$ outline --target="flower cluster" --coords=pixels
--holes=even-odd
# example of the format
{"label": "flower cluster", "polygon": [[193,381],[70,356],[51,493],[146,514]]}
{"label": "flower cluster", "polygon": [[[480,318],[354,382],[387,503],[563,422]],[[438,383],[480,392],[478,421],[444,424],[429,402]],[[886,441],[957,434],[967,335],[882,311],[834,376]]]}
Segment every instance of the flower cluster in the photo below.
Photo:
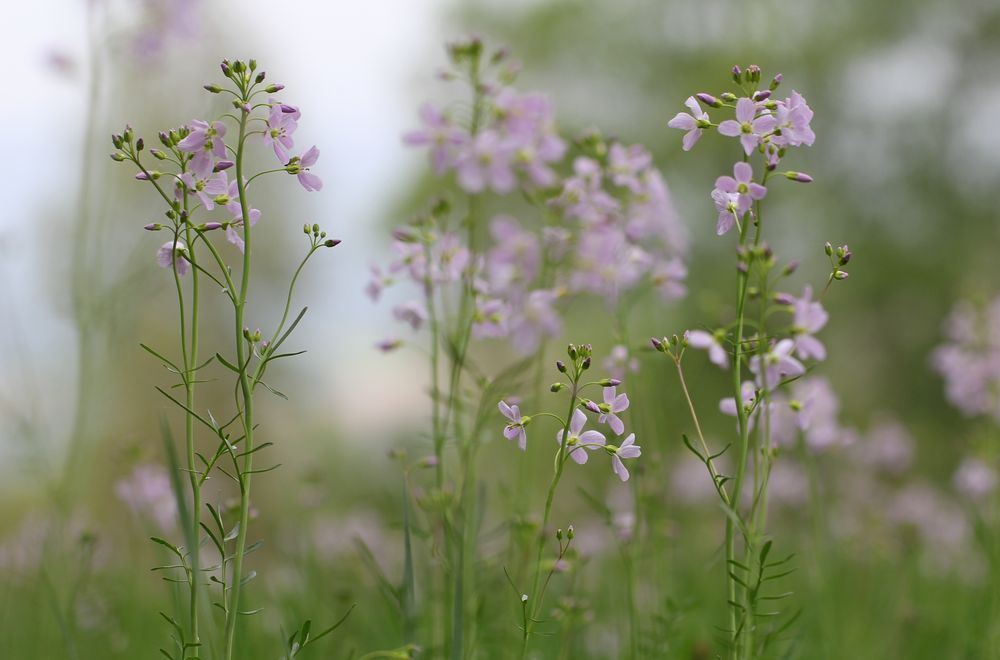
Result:
{"label": "flower cluster", "polygon": [[990,415],[1000,424],[1000,295],[984,306],[977,306],[967,301],[962,301],[952,310],[945,323],[946,341],[933,352],[931,360],[934,368],[945,379],[945,390],[948,401],[967,416]]}
{"label": "flower cluster", "polygon": [[[715,128],[722,136],[738,138],[745,158],[756,152],[763,156],[764,173],[759,181],[755,181],[753,167],[744,159],[734,165],[733,176],[719,176],[711,194],[717,213],[717,233],[721,236],[742,223],[752,211],[752,206],[767,194],[766,182],[770,173],[776,171],[788,148],[812,145],[816,137],[810,126],[813,112],[800,94],[794,91],[784,100],[771,98],[781,83],[781,74],[776,75],[767,89],[759,90],[760,68],[752,65],[742,72],[738,66],[733,69],[734,81],[740,86],[741,96],[728,91],[717,96],[700,92],[685,101],[690,113],[677,113],[668,123],[669,127],[684,130],[683,148],[690,151],[707,129]],[[732,110],[735,118],[713,123],[707,111],[701,108]],[[782,175],[791,180],[805,183],[813,181],[810,175],[795,171],[783,171]]]}
{"label": "flower cluster", "polygon": [[[449,113],[426,104],[421,110],[422,128],[403,136],[406,144],[427,148],[435,174],[453,178],[459,189],[473,197],[487,191],[529,200],[533,208],[526,214],[495,213],[487,220],[470,213],[462,219],[469,231],[456,231],[441,208],[394,233],[396,259],[385,269],[374,267],[366,291],[376,300],[384,288],[404,276],[422,289],[424,300],[408,302],[394,310],[394,316],[417,330],[429,314],[427,299],[449,284],[463,284],[461,294],[470,294],[471,335],[476,339],[507,338],[518,351],[529,354],[563,329],[560,308],[573,294],[594,294],[615,308],[628,290],[654,289],[667,301],[685,295],[687,240],[663,178],[642,146],[609,142],[593,131],[570,144],[557,130],[552,103],[542,93],[520,93],[510,86],[512,77],[505,50],[500,50],[487,57],[480,41],[473,39],[450,48],[453,69],[445,77],[465,80],[472,91],[472,118]],[[476,237],[489,238],[486,246],[476,245]]]}
{"label": "flower cluster", "polygon": [[[322,180],[310,171],[319,156],[319,150],[313,146],[300,155],[291,155],[295,145],[294,134],[301,114],[298,108],[284,103],[273,97],[285,87],[280,84],[264,84],[266,76],[263,71],[256,73],[256,65],[252,60],[248,63],[223,61],[221,68],[225,76],[238,85],[246,83],[246,102],[234,100],[233,107],[248,116],[242,125],[254,127],[253,121],[261,122],[265,128],[252,130],[245,129],[237,136],[229,132],[233,144],[227,144],[227,125],[223,118],[212,120],[193,119],[189,124],[159,133],[158,138],[163,149],[151,148],[148,153],[173,171],[150,170],[139,161],[146,142],[141,138],[136,139],[131,126],[111,138],[117,151],[110,155],[116,162],[131,161],[138,167],[137,180],[152,182],[163,193],[159,182],[164,176],[173,180],[173,200],[167,215],[176,228],[193,227],[200,233],[223,229],[228,241],[243,252],[244,242],[241,232],[246,218],[252,227],[261,217],[260,210],[250,207],[242,193],[256,177],[266,173],[283,171],[296,177],[306,191],[319,191],[322,187]],[[238,149],[242,149],[244,137],[259,134],[264,143],[272,147],[281,167],[247,178],[230,177]],[[161,246],[157,253],[157,261],[162,268],[175,268],[178,275],[183,275],[190,269],[184,242],[176,239]],[[217,206],[225,211],[223,219],[195,224],[192,218],[198,210],[213,211]],[[215,95],[229,90],[210,83],[204,88]],[[148,223],[145,228],[151,232],[167,228],[160,223]],[[264,94],[269,95],[268,101],[250,105],[251,99]],[[261,106],[267,110],[266,118],[253,115]]]}
{"label": "flower cluster", "polygon": [[[576,346],[572,344],[567,348],[570,364],[558,360],[556,365],[559,372],[568,376],[571,383],[555,383],[551,388],[554,393],[567,389],[571,391],[570,417],[565,420],[549,413],[539,414],[557,418],[563,427],[556,433],[555,439],[559,447],[557,461],[563,461],[568,458],[581,465],[588,462],[588,452],[602,449],[610,456],[614,473],[623,481],[628,481],[630,474],[622,459],[638,458],[641,454],[641,447],[635,444],[635,434],[631,433],[617,445],[610,443],[604,433],[595,429],[584,430],[590,420],[585,412],[590,412],[597,416],[597,424],[606,425],[615,436],[623,436],[626,427],[619,415],[629,408],[628,394],[616,392],[622,381],[613,377],[586,383],[581,382],[582,376],[592,365],[592,349],[590,345]],[[523,452],[527,447],[526,427],[534,417],[521,415],[519,406],[501,400],[498,405],[501,413],[508,421],[502,434],[509,440],[517,439],[519,447]],[[602,402],[598,403],[580,395],[587,386],[596,386],[602,388]]]}

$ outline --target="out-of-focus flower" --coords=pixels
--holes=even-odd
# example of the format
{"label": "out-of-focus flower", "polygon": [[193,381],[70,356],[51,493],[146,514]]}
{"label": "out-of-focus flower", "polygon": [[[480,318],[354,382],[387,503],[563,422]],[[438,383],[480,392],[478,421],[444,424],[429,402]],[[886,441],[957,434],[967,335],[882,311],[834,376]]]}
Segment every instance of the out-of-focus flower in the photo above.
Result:
{"label": "out-of-focus flower", "polygon": [[796,354],[802,359],[813,359],[821,361],[826,359],[826,348],[814,335],[822,329],[827,323],[829,316],[820,302],[812,300],[812,287],[807,285],[804,289],[801,297],[794,301],[794,316],[792,332],[794,337]]}
{"label": "out-of-focus flower", "polygon": [[467,135],[461,130],[450,124],[445,115],[428,103],[420,107],[419,115],[424,125],[423,129],[407,133],[403,137],[404,144],[414,146],[430,146],[431,161],[434,172],[439,175],[444,174],[449,168],[454,166],[456,159],[457,148],[467,142]]}
{"label": "out-of-focus flower", "polygon": [[163,467],[155,464],[142,464],[136,466],[129,476],[117,482],[114,493],[136,514],[150,518],[162,531],[170,531],[176,525],[177,509],[176,500],[171,488],[169,475]]}
{"label": "out-of-focus flower", "polygon": [[796,343],[791,339],[782,339],[772,345],[763,356],[757,355],[753,356],[750,361],[750,371],[758,377],[758,382],[769,389],[773,389],[785,379],[798,377],[805,373],[805,368],[800,361],[792,356]]}
{"label": "out-of-focus flower", "polygon": [[989,414],[1000,423],[1000,297],[996,297],[987,307],[978,307],[966,301],[961,302],[955,306],[945,323],[946,342],[935,349],[931,357],[932,366],[944,377],[946,398],[966,416]]}
{"label": "out-of-focus flower", "polygon": [[614,379],[625,380],[627,373],[634,373],[639,371],[639,362],[637,358],[631,356],[627,347],[619,344],[611,348],[607,357],[603,363],[604,368]]}
{"label": "out-of-focus flower", "polygon": [[418,331],[427,318],[427,313],[426,308],[422,302],[416,301],[410,301],[395,306],[393,309],[393,314],[396,319],[410,325],[413,330]]}
{"label": "out-of-focus flower", "polygon": [[469,147],[459,154],[456,166],[458,184],[469,193],[477,193],[490,189],[501,194],[510,192],[516,187],[517,178],[512,168],[513,151],[495,131],[488,130],[480,133],[473,138]]}
{"label": "out-of-focus flower", "polygon": [[543,338],[556,336],[562,331],[562,322],[554,305],[560,294],[556,291],[545,289],[531,291],[521,308],[512,314],[510,322],[510,334],[512,345],[520,352],[527,355],[534,352],[540,344]]}
{"label": "out-of-focus flower", "polygon": [[997,471],[979,458],[971,457],[965,457],[953,476],[953,483],[956,491],[963,496],[974,501],[982,500],[996,489],[998,478]]}
{"label": "out-of-focus flower", "polygon": [[694,348],[708,351],[710,361],[714,364],[723,369],[727,369],[729,365],[728,353],[721,343],[721,338],[719,333],[711,333],[700,330],[693,330],[684,332],[684,336],[689,346]]}

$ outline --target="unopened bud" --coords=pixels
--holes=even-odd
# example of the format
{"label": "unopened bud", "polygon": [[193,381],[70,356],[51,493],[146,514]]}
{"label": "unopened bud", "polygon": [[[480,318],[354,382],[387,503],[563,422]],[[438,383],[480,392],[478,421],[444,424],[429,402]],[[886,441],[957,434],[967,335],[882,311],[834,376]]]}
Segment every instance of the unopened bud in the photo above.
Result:
{"label": "unopened bud", "polygon": [[150,149],[150,153],[157,159],[162,161],[167,159],[167,155],[159,149]]}
{"label": "unopened bud", "polygon": [[219,93],[223,90],[219,85],[213,84],[207,84],[203,86],[205,90],[211,93],[215,94]]}
{"label": "unopened bud", "polygon": [[663,342],[655,337],[651,337],[650,340],[651,344],[655,350],[660,351],[658,352],[663,352],[664,349]]}
{"label": "unopened bud", "polygon": [[148,231],[158,231],[162,229],[162,225],[159,223],[151,223],[144,225],[144,229]]}
{"label": "unopened bud", "polygon": [[763,101],[767,99],[771,96],[771,90],[759,90],[753,94],[752,99],[753,101],[758,102]]}
{"label": "unopened bud", "polygon": [[805,173],[792,171],[784,172],[784,176],[790,180],[803,183],[808,183],[813,182],[813,177]]}
{"label": "unopened bud", "polygon": [[797,270],[799,266],[799,262],[797,260],[793,260],[786,265],[782,273],[787,276],[793,274]]}
{"label": "unopened bud", "polygon": [[228,61],[229,60],[223,60],[220,65],[221,70],[223,74],[227,77],[231,77],[232,73],[232,69]]}
{"label": "unopened bud", "polygon": [[581,368],[584,370],[588,370],[590,367],[592,362],[592,358],[589,356],[585,358],[581,364]]}
{"label": "unopened bud", "polygon": [[563,530],[559,527],[556,531],[556,539],[561,541],[563,537]]}
{"label": "unopened bud", "polygon": [[720,94],[720,98],[723,102],[730,103],[735,102],[737,99],[736,95],[730,92],[725,92]]}
{"label": "unopened bud", "polygon": [[824,246],[824,250],[827,256],[832,256],[833,252],[833,248],[830,242],[826,242]]}
{"label": "unopened bud", "polygon": [[567,348],[567,353],[570,359],[575,361],[578,356],[578,352],[577,347],[573,344],[569,344]]}
{"label": "unopened bud", "polygon": [[697,93],[696,98],[702,103],[707,106],[715,108],[721,107],[721,102],[713,96],[709,94],[705,93]]}
{"label": "unopened bud", "polygon": [[773,299],[776,304],[790,306],[795,304],[795,298],[790,294],[783,292],[779,292],[774,295]]}
{"label": "unopened bud", "polygon": [[266,74],[263,70],[255,77],[255,82],[258,84],[262,83],[265,79],[266,78]]}
{"label": "unopened bud", "polygon": [[222,227],[222,223],[213,221],[206,223],[202,226],[202,231],[212,231],[220,229]]}
{"label": "unopened bud", "polygon": [[587,410],[596,414],[603,414],[598,404],[588,399],[584,399],[582,402],[583,407]]}
{"label": "unopened bud", "polygon": [[110,158],[115,161],[117,162],[121,162],[125,160],[127,158],[120,152],[116,152],[111,154],[110,153]]}
{"label": "unopened bud", "polygon": [[741,76],[742,72],[740,67],[738,65],[734,65],[731,70],[733,80],[737,83],[741,83]]}
{"label": "unopened bud", "polygon": [[848,264],[851,260],[852,254],[849,250],[845,250],[843,254],[840,256],[839,265],[843,266]]}
{"label": "unopened bud", "polygon": [[234,162],[229,160],[219,160],[213,168],[213,172],[220,172],[230,168],[234,166]]}
{"label": "unopened bud", "polygon": [[778,72],[773,78],[768,88],[772,91],[776,90],[780,84],[782,80],[782,74]]}
{"label": "unopened bud", "polygon": [[135,146],[137,151],[142,151],[144,148],[144,142],[143,138],[139,138],[137,141]]}
{"label": "unopened bud", "polygon": [[340,239],[329,239],[324,242],[324,246],[328,248],[333,248],[340,244],[343,241]]}
{"label": "unopened bud", "polygon": [[565,388],[567,386],[561,382],[554,382],[550,387],[550,392],[557,393]]}
{"label": "unopened bud", "polygon": [[556,360],[556,366],[557,370],[561,373],[566,373],[566,366],[564,362],[560,360]]}
{"label": "unopened bud", "polygon": [[282,84],[271,84],[265,88],[265,93],[276,93],[284,89],[285,86]]}
{"label": "unopened bud", "polygon": [[172,148],[173,144],[168,133],[164,131],[160,131],[158,134],[158,137],[162,145],[168,148]]}
{"label": "unopened bud", "polygon": [[754,64],[752,64],[747,67],[745,74],[746,79],[750,82],[759,82],[761,73],[761,70],[759,66]]}
{"label": "unopened bud", "polygon": [[598,382],[601,387],[616,387],[622,384],[622,380],[615,378],[605,378]]}
{"label": "unopened bud", "polygon": [[569,525],[567,531],[567,537],[570,541],[574,538],[575,534],[573,525]]}
{"label": "unopened bud", "polygon": [[841,270],[836,270],[834,273],[834,278],[837,280],[844,280],[849,277],[849,273]]}
{"label": "unopened bud", "polygon": [[113,146],[118,149],[122,148],[124,144],[124,140],[122,135],[118,134],[112,134],[112,140]]}

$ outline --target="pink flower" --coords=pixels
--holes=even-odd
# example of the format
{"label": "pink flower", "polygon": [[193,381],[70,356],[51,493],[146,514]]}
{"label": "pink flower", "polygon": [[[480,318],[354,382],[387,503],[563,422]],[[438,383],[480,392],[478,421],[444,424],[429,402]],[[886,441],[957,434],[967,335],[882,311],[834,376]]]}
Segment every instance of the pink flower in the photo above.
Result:
{"label": "pink flower", "polygon": [[609,425],[616,435],[621,435],[624,431],[624,424],[617,414],[626,410],[629,406],[629,401],[627,395],[623,393],[616,395],[616,387],[603,387],[603,403],[598,405],[601,412],[598,422],[610,424]]}
{"label": "pink flower", "polygon": [[812,301],[812,287],[807,285],[804,289],[801,297],[795,300],[794,307],[793,333],[797,355],[803,359],[813,359],[821,361],[826,359],[826,350],[824,345],[817,339],[813,335],[821,330],[828,321],[828,314],[819,302]]}
{"label": "pink flower", "polygon": [[525,417],[521,415],[518,405],[509,405],[504,401],[500,401],[498,405],[499,409],[505,418],[511,421],[506,426],[503,432],[504,436],[509,440],[518,439],[518,445],[521,450],[525,452],[527,442],[525,426],[530,421],[530,417]]}
{"label": "pink flower", "polygon": [[267,128],[264,133],[264,143],[271,146],[280,163],[285,164],[289,161],[289,154],[294,145],[292,135],[296,129],[300,113],[297,108],[279,102],[274,99],[270,99],[271,105],[267,122]]}
{"label": "pink flower", "polygon": [[196,195],[206,210],[212,210],[216,204],[214,200],[217,196],[226,194],[228,187],[228,178],[225,172],[213,173],[212,167],[200,170],[195,168],[181,175],[180,179],[189,191]]}
{"label": "pink flower", "polygon": [[[721,176],[717,178],[712,196],[719,214],[717,230],[719,235],[728,232],[736,218],[743,215],[749,211],[753,201],[762,199],[766,196],[767,190],[764,186],[752,181],[753,172],[751,165],[745,162],[739,162],[734,165],[734,177],[726,176]],[[720,206],[724,202],[724,207]]]}
{"label": "pink flower", "polygon": [[619,477],[622,482],[628,481],[630,474],[621,459],[631,459],[641,456],[641,447],[634,444],[635,438],[635,434],[631,432],[619,446],[608,445],[607,448],[611,453],[612,467],[615,474]]}
{"label": "pink flower", "polygon": [[224,123],[217,121],[210,124],[201,120],[192,120],[189,134],[177,144],[179,150],[194,154],[192,161],[193,169],[200,172],[206,172],[211,170],[214,164],[214,159],[223,159],[227,155],[223,137],[227,131]]}
{"label": "pink flower", "polygon": [[806,370],[802,363],[792,356],[795,346],[794,339],[782,339],[770,347],[767,353],[762,356],[756,355],[751,358],[749,367],[751,372],[757,376],[761,385],[771,389],[775,387],[782,381],[788,378],[795,378],[804,374]]}
{"label": "pink flower", "polygon": [[445,115],[429,104],[424,104],[420,109],[420,117],[424,125],[423,129],[407,133],[403,137],[404,144],[415,146],[430,146],[430,153],[433,170],[436,174],[441,175],[449,168],[455,165],[457,148],[466,143],[468,139],[463,132],[450,124]]}
{"label": "pink flower", "polygon": [[[742,407],[746,408],[751,406],[755,403],[756,397],[756,385],[751,381],[744,381],[741,386]],[[720,411],[724,414],[735,417],[738,416],[738,411],[734,397],[729,397],[721,400],[719,406]]]}
{"label": "pink flower", "polygon": [[627,188],[636,194],[644,193],[644,187],[638,176],[652,165],[652,158],[649,152],[643,147],[637,144],[626,147],[616,142],[611,145],[608,153],[609,173],[614,184],[618,186]]}
{"label": "pink flower", "polygon": [[493,298],[479,301],[478,299],[473,319],[472,330],[473,337],[478,339],[489,338],[498,338],[507,336],[509,332],[509,316],[510,312],[509,305],[501,299]]}
{"label": "pink flower", "polygon": [[464,148],[458,157],[457,166],[458,183],[466,192],[477,193],[490,189],[498,193],[509,193],[517,186],[517,179],[511,166],[511,162],[513,154],[509,146],[504,143],[496,131],[486,130],[476,136],[471,143]]}
{"label": "pink flower", "polygon": [[701,330],[693,330],[684,332],[684,336],[689,346],[698,349],[707,350],[711,362],[723,369],[727,369],[729,365],[728,353],[721,343],[719,334],[706,332]]}
{"label": "pink flower", "polygon": [[383,289],[392,284],[393,281],[391,277],[383,273],[382,269],[377,265],[372,264],[370,268],[372,274],[372,278],[366,286],[365,289],[366,294],[371,298],[373,302],[377,302]]}
{"label": "pink flower", "polygon": [[[566,442],[566,447],[571,458],[578,464],[585,464],[588,459],[587,450],[593,450],[606,444],[606,440],[603,434],[595,430],[582,431],[587,422],[587,417],[578,407],[574,412],[569,425],[569,433]],[[561,445],[563,441],[563,430],[559,429],[556,436],[556,441]]]}
{"label": "pink flower", "polygon": [[535,290],[530,293],[523,305],[513,316],[510,322],[510,328],[511,342],[518,351],[525,355],[533,353],[538,347],[543,337],[550,337],[558,335],[562,328],[562,322],[554,306],[554,302],[560,295],[554,290]]}
{"label": "pink flower", "polygon": [[682,144],[684,151],[689,151],[699,139],[703,133],[703,129],[711,126],[708,114],[701,109],[696,99],[692,96],[685,101],[685,105],[690,109],[691,113],[678,113],[667,123],[668,127],[687,131],[683,137]]}
{"label": "pink flower", "polygon": [[309,171],[318,159],[320,152],[316,146],[312,146],[295,162],[290,161],[288,165],[289,171],[297,175],[298,180],[306,191],[318,191],[322,189],[323,184],[321,179]]}
{"label": "pink flower", "polygon": [[183,242],[179,241],[165,243],[158,249],[156,257],[159,266],[166,269],[175,268],[178,275],[183,276],[188,272],[189,264],[184,255],[187,246]]}
{"label": "pink flower", "polygon": [[789,146],[812,145],[815,139],[815,134],[809,126],[814,113],[801,95],[793,91],[790,97],[783,101],[779,101],[776,110],[776,124],[772,141],[779,146]]}
{"label": "pink flower", "polygon": [[410,301],[393,307],[393,315],[398,320],[409,324],[414,331],[418,330],[426,319],[427,315],[426,309],[422,303],[417,301]]}
{"label": "pink flower", "polygon": [[670,259],[656,264],[651,272],[652,283],[659,293],[662,300],[671,301],[683,298],[687,292],[685,281],[688,271],[683,261],[679,259]]}
{"label": "pink flower", "polygon": [[757,105],[749,98],[744,97],[737,100],[736,111],[736,120],[726,120],[719,125],[718,130],[723,135],[733,137],[739,136],[746,155],[750,155],[760,141],[762,136],[774,129],[776,122],[775,118],[769,114],[763,114],[756,117]]}

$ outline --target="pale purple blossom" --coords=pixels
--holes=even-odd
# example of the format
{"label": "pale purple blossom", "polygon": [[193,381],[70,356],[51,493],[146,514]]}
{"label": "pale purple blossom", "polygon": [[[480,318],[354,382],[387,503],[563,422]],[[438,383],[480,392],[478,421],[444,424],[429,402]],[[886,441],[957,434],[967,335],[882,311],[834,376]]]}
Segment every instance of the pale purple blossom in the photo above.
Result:
{"label": "pale purple blossom", "polygon": [[624,423],[617,414],[629,408],[628,396],[624,393],[620,394],[616,394],[616,387],[612,386],[603,388],[603,403],[598,405],[601,412],[598,421],[609,425],[616,435],[621,435],[624,431]]}
{"label": "pale purple blossom", "polygon": [[[740,217],[750,210],[753,201],[764,199],[768,190],[762,185],[752,181],[753,173],[752,166],[748,163],[740,161],[734,165],[734,177],[724,175],[718,177],[715,183],[715,190],[730,195],[736,195],[736,209]],[[715,196],[713,191],[713,200]]]}
{"label": "pale purple blossom", "polygon": [[736,106],[736,119],[721,122],[718,127],[719,133],[731,137],[739,137],[746,155],[750,155],[760,142],[763,136],[773,130],[776,124],[775,118],[768,113],[757,115],[758,107],[750,98],[743,97],[738,100]]}
{"label": "pale purple blossom", "polygon": [[424,127],[418,130],[407,133],[403,137],[404,144],[415,146],[429,146],[432,168],[436,174],[441,175],[455,165],[457,150],[469,140],[464,132],[452,125],[444,114],[429,104],[423,104],[420,109],[419,114]]}
{"label": "pale purple blossom", "polygon": [[821,361],[826,359],[826,348],[814,335],[822,329],[827,323],[829,316],[820,302],[812,300],[812,288],[808,285],[804,287],[802,296],[794,301],[794,316],[792,332],[795,343],[796,354],[802,359],[813,359]]}
{"label": "pale purple blossom", "polygon": [[629,471],[625,466],[621,459],[631,459],[641,456],[641,447],[635,444],[635,433],[630,433],[622,442],[618,447],[614,448],[611,456],[613,472],[619,477],[622,482],[628,481],[630,475]]}
{"label": "pale purple blossom", "polygon": [[136,466],[130,475],[115,484],[115,494],[123,502],[136,514],[150,518],[162,531],[170,531],[175,527],[177,516],[176,500],[171,487],[169,474],[162,466],[151,464],[142,464]]}
{"label": "pale purple blossom", "polygon": [[620,344],[612,347],[603,363],[604,369],[614,378],[618,380],[624,380],[628,373],[636,373],[639,369],[639,361],[636,357],[631,356],[627,347]]}
{"label": "pale purple blossom", "polygon": [[695,97],[691,96],[684,103],[689,108],[690,114],[681,112],[674,116],[668,123],[668,127],[680,129],[686,131],[682,141],[683,151],[690,151],[703,134],[703,129],[711,125],[709,116],[700,106]]}
{"label": "pale purple blossom", "polygon": [[522,451],[526,451],[527,437],[526,438],[525,424],[531,419],[521,415],[518,404],[509,405],[504,401],[500,401],[498,405],[499,409],[505,418],[511,421],[505,427],[503,434],[509,441],[517,438],[519,447]]}
{"label": "pale purple blossom", "polygon": [[509,144],[505,143],[498,133],[492,130],[485,130],[474,137],[470,144],[466,145],[459,154],[456,166],[458,183],[466,192],[477,193],[490,189],[501,194],[510,192],[517,186],[517,178],[512,168],[513,152]]}
{"label": "pale purple blossom", "polygon": [[210,163],[206,164],[210,166],[205,169],[203,162],[202,169],[195,168],[182,174],[180,179],[191,193],[196,195],[206,210],[214,210],[216,197],[226,194],[229,187],[228,178],[224,170],[214,174]]}
{"label": "pale purple blossom", "polygon": [[370,265],[371,279],[365,288],[366,294],[371,298],[373,302],[377,302],[381,295],[382,291],[393,283],[392,277],[382,271],[381,267],[375,264]]}
{"label": "pale purple blossom", "polygon": [[284,165],[288,163],[290,151],[294,146],[293,134],[297,128],[297,122],[300,117],[300,113],[297,108],[283,104],[274,99],[269,99],[271,104],[267,121],[267,127],[263,135],[265,144],[271,146],[280,163]]}
{"label": "pale purple blossom", "polygon": [[959,302],[946,319],[945,326],[946,342],[935,349],[931,357],[931,362],[936,371],[944,377],[947,400],[967,416],[990,415],[1000,423],[1000,295],[986,306],[977,306],[965,301]]}
{"label": "pale purple blossom", "polygon": [[[582,431],[587,422],[587,417],[578,407],[574,412],[569,424],[569,431],[566,443],[566,450],[574,461],[579,464],[585,464],[589,458],[586,450],[593,450],[606,444],[605,435],[595,430]],[[562,446],[564,434],[562,428],[557,432],[556,440]]]}
{"label": "pale purple blossom", "polygon": [[165,243],[158,249],[156,257],[159,266],[166,269],[175,268],[178,275],[183,276],[189,271],[189,264],[183,253],[186,249],[184,242],[178,240]]}
{"label": "pale purple blossom", "polygon": [[981,459],[973,457],[965,457],[953,476],[953,483],[956,491],[963,496],[974,501],[981,501],[995,490],[998,482],[998,475],[996,470]]}
{"label": "pale purple blossom", "polygon": [[[746,409],[753,407],[756,401],[757,393],[757,389],[755,383],[751,381],[744,381],[741,386],[741,396],[742,400],[741,405]],[[734,397],[729,397],[721,400],[719,406],[720,411],[725,414],[734,417],[738,416],[738,410]]]}
{"label": "pale purple blossom", "polygon": [[791,339],[783,339],[770,346],[768,351],[763,355],[755,355],[750,360],[750,371],[758,377],[758,382],[769,389],[773,389],[785,379],[795,378],[804,374],[806,370],[802,363],[792,355],[795,348],[795,342]]}
{"label": "pale purple blossom", "polygon": [[225,158],[226,150],[223,138],[226,132],[226,127],[223,122],[217,121],[211,123],[201,120],[192,120],[189,134],[177,144],[179,150],[194,154],[191,167],[196,171],[203,172],[211,171],[215,160]]}
{"label": "pale purple blossom", "polygon": [[427,312],[423,303],[418,301],[409,301],[395,306],[393,309],[393,314],[396,319],[402,322],[409,324],[414,331],[419,330],[422,325],[427,319]]}
{"label": "pale purple blossom", "polygon": [[711,333],[701,330],[691,330],[685,332],[684,336],[687,341],[688,345],[694,348],[708,351],[710,361],[722,369],[727,369],[729,365],[728,351],[721,344],[719,333]]}
{"label": "pale purple blossom", "polygon": [[811,128],[810,123],[814,113],[800,94],[793,91],[790,97],[783,101],[779,101],[775,110],[775,121],[774,134],[771,140],[779,146],[799,146],[804,145],[811,146],[815,139],[815,134]]}
{"label": "pale purple blossom", "polygon": [[477,300],[472,326],[472,336],[478,339],[506,337],[509,333],[509,325],[510,307],[506,301],[495,298]]}
{"label": "pale purple blossom", "polygon": [[556,290],[540,289],[531,292],[527,297],[524,303],[512,316],[510,323],[510,332],[511,342],[516,349],[523,354],[531,354],[537,349],[543,338],[556,336],[562,331],[562,322],[554,306],[555,301],[559,298],[559,294]]}
{"label": "pale purple blossom", "polygon": [[637,144],[628,147],[616,142],[610,146],[608,154],[609,173],[612,181],[616,186],[627,188],[637,195],[644,192],[645,187],[640,177],[652,164],[652,156],[645,148]]}
{"label": "pale purple blossom", "polygon": [[651,280],[662,300],[667,301],[679,300],[685,296],[687,292],[685,281],[689,271],[683,261],[675,258],[660,262],[651,270]]}
{"label": "pale purple blossom", "polygon": [[315,164],[318,159],[320,152],[316,146],[311,146],[299,159],[295,165],[296,175],[299,182],[306,191],[318,191],[322,189],[323,185],[322,180],[316,175],[311,173],[310,168]]}

